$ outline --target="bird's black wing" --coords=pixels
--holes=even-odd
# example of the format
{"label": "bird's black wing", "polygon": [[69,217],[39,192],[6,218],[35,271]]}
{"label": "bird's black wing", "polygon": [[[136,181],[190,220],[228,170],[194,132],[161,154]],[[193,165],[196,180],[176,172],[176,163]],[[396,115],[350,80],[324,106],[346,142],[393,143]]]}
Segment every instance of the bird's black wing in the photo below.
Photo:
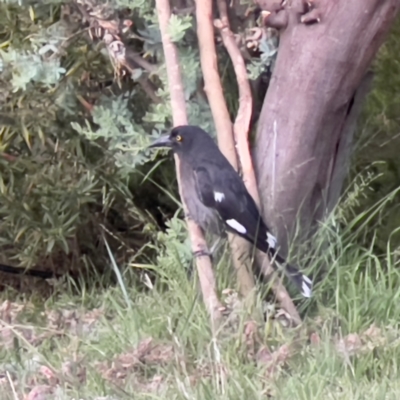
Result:
{"label": "bird's black wing", "polygon": [[200,199],[204,205],[211,208],[215,208],[215,204],[214,191],[213,184],[210,176],[206,168],[200,167],[194,169],[193,174],[194,172],[195,187],[198,195]]}
{"label": "bird's black wing", "polygon": [[277,252],[277,240],[263,221],[253,199],[247,191],[239,175],[232,169],[217,169],[214,175],[209,166],[194,168],[195,185],[197,193],[201,201],[205,206],[216,210],[230,231],[237,234],[250,242],[260,250],[274,258],[280,264],[284,264],[284,271],[292,280],[301,291],[305,297],[310,297],[312,292],[312,281],[306,276],[299,271],[297,267],[287,264],[285,259],[280,256]]}
{"label": "bird's black wing", "polygon": [[200,199],[205,206],[215,209],[229,230],[243,237],[255,245],[262,251],[267,252],[271,246],[275,247],[276,240],[269,230],[263,222],[253,199],[247,191],[242,180],[235,171],[220,169],[217,170],[218,176],[214,177],[207,167],[199,167],[194,170],[196,189]]}

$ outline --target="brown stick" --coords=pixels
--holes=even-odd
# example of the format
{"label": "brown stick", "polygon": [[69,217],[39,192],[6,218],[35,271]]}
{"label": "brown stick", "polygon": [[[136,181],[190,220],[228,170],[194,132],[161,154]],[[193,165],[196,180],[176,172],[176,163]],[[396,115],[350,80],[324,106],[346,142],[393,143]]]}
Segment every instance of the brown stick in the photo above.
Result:
{"label": "brown stick", "polygon": [[232,133],[233,129],[226,103],[218,70],[216,51],[214,39],[214,30],[212,22],[212,0],[196,0],[197,35],[199,43],[201,64],[204,80],[204,90],[206,93],[213,117],[216,128],[218,139],[220,149],[235,169],[238,170],[238,162],[235,149],[235,145]]}
{"label": "brown stick", "polygon": [[[204,89],[210,106],[216,128],[219,146],[222,152],[234,168],[238,171],[238,162],[233,134],[233,129],[225,99],[218,69],[216,50],[214,38],[214,31],[212,15],[212,0],[196,0],[197,35],[199,43],[201,64],[205,85]],[[245,240],[229,233],[229,242],[231,247],[232,261],[236,269],[240,293],[245,297],[252,293],[255,286],[254,277],[251,271],[251,265],[247,265],[244,255],[249,254],[250,246]]]}
{"label": "brown stick", "polygon": [[[156,0],[156,6],[159,22],[165,58],[173,117],[173,122],[174,126],[187,125],[187,118],[186,107],[177,49],[170,39],[168,32],[168,26],[171,13],[170,8],[169,0]],[[210,315],[212,323],[218,323],[221,317],[221,304],[217,296],[216,289],[216,283],[209,256],[203,256],[196,259],[197,268],[202,292],[205,304]],[[199,226],[189,219],[187,222],[193,253],[206,249],[207,247],[203,234]],[[180,178],[179,159],[175,157],[176,167],[180,194],[185,211],[186,207],[183,200],[182,192],[184,189],[181,185]]]}
{"label": "brown stick", "polygon": [[[243,179],[247,189],[252,196],[260,208],[260,203],[254,171],[247,138],[250,125],[252,110],[252,97],[250,85],[248,80],[246,66],[240,51],[237,45],[234,37],[228,25],[224,24],[223,20],[227,21],[227,17],[219,20],[215,20],[214,24],[219,30],[225,47],[232,61],[236,76],[239,92],[239,107],[234,125],[234,135],[243,175]],[[218,4],[222,2],[220,0]]]}
{"label": "brown stick", "polygon": [[[214,21],[214,25],[219,29],[224,45],[232,61],[236,76],[239,92],[239,107],[234,126],[234,135],[237,146],[237,150],[242,170],[243,180],[248,191],[255,201],[261,211],[261,204],[255,174],[249,148],[248,137],[252,111],[252,97],[250,85],[248,79],[246,66],[240,50],[230,29],[226,3],[226,0],[218,0],[218,7],[220,16],[219,20]],[[281,305],[290,315],[296,324],[302,321],[293,302],[283,285],[279,282],[275,281],[272,287],[277,298]],[[260,252],[257,252],[257,261],[262,267],[263,272],[267,277],[272,275],[273,270],[268,258]]]}

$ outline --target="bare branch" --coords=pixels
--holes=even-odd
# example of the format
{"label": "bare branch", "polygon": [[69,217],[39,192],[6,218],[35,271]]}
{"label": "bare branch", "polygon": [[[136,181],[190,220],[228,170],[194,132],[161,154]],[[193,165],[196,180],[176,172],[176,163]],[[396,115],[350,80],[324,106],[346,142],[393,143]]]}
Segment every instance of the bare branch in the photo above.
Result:
{"label": "bare branch", "polygon": [[236,43],[235,38],[228,25],[224,24],[225,18],[217,20],[213,23],[220,31],[223,42],[232,61],[236,76],[239,90],[239,107],[234,126],[234,135],[237,146],[237,150],[241,165],[243,175],[243,179],[247,189],[254,199],[260,208],[260,200],[258,194],[256,181],[251,159],[247,137],[250,125],[252,110],[252,97],[250,85],[248,80],[246,66],[240,51]]}
{"label": "bare branch", "polygon": [[212,20],[212,0],[196,0],[197,35],[199,43],[201,64],[205,85],[204,89],[206,93],[215,124],[218,137],[219,147],[234,168],[238,171],[238,163],[235,148],[235,144],[233,136],[233,129],[225,99],[218,69],[213,25]]}
{"label": "bare branch", "polygon": [[156,72],[158,68],[156,65],[152,64],[143,58],[137,53],[128,48],[126,50],[126,54],[125,58],[127,62],[126,68],[127,67],[133,68],[131,67],[135,63],[142,68],[151,74]]}
{"label": "bare branch", "polygon": [[[169,0],[156,0],[156,5],[166,64],[173,116],[173,122],[174,126],[187,125],[187,119],[186,106],[177,49],[171,40],[168,33],[168,26],[171,13],[170,8]],[[205,303],[213,322],[217,322],[221,317],[221,311],[222,307],[216,293],[216,283],[209,256],[196,257],[197,268],[201,287]],[[207,248],[203,234],[200,227],[191,220],[187,221],[193,254]],[[180,179],[180,167],[179,159],[175,156],[176,167],[181,198],[184,204],[182,192],[186,189],[181,186]],[[184,203],[185,212],[186,207]]]}

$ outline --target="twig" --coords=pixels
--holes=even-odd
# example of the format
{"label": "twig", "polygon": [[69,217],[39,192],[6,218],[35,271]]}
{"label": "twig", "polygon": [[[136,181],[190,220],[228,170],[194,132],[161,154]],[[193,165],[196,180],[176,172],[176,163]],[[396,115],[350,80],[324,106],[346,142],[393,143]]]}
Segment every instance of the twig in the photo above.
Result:
{"label": "twig", "polygon": [[144,76],[142,76],[137,80],[140,85],[142,89],[148,96],[154,104],[159,104],[161,101],[159,97],[158,97],[156,93],[157,89],[151,81]]}
{"label": "twig", "polygon": [[[248,137],[252,112],[252,97],[250,85],[248,79],[246,66],[243,57],[237,44],[234,35],[230,29],[227,11],[227,5],[225,0],[217,0],[220,19],[214,21],[214,25],[220,32],[225,47],[232,61],[236,76],[239,92],[239,109],[235,121],[233,130],[239,159],[241,164],[243,180],[247,189],[261,211],[261,203],[249,148]],[[282,284],[275,280],[272,287],[277,298],[283,308],[288,312],[295,323],[301,322],[301,319],[293,302],[288,293]],[[266,277],[272,276],[272,268],[271,264],[266,256],[260,252],[257,252],[257,262],[263,267],[262,270]]]}
{"label": "twig", "polygon": [[[199,43],[201,64],[205,85],[204,89],[210,106],[216,128],[219,145],[221,151],[229,161],[234,168],[238,171],[238,162],[233,134],[233,128],[229,113],[225,99],[218,69],[216,50],[214,38],[214,31],[212,15],[212,0],[196,0],[197,35]],[[229,233],[229,241],[233,261],[237,274],[239,286],[241,294],[245,297],[252,293],[255,286],[254,279],[250,266],[247,266],[243,259],[243,254],[249,254],[250,250],[250,245],[244,240]]]}
{"label": "twig", "polygon": [[213,117],[217,132],[219,145],[222,152],[236,170],[238,170],[238,162],[235,149],[235,142],[232,134],[233,129],[225,99],[218,69],[216,51],[214,39],[214,32],[212,16],[212,0],[196,0],[197,35],[199,43],[201,64],[204,80],[204,90],[207,96]]}
{"label": "twig", "polygon": [[127,66],[128,69],[129,65],[133,65],[128,61],[132,61],[134,63],[135,63],[145,70],[150,73],[155,73],[158,69],[159,68],[155,65],[150,63],[139,55],[139,54],[135,52],[128,48],[126,50],[126,57],[127,63],[130,63]]}
{"label": "twig", "polygon": [[[260,203],[254,171],[247,138],[250,125],[252,110],[252,95],[250,85],[248,80],[246,66],[239,48],[236,43],[234,36],[229,27],[228,23],[227,15],[221,15],[221,19],[215,21],[214,24],[219,30],[225,47],[232,61],[236,76],[239,92],[239,108],[236,117],[233,129],[242,171],[243,179],[247,189],[254,199],[260,208]],[[218,5],[226,2],[219,0]]]}
{"label": "twig", "polygon": [[39,278],[44,279],[59,279],[63,276],[62,274],[58,274],[54,272],[37,269],[26,269],[22,267],[10,266],[11,265],[0,264],[0,272],[10,274],[24,276]]}
{"label": "twig", "polygon": [[[170,38],[168,32],[168,26],[171,13],[170,8],[169,0],[156,0],[156,6],[164,51],[171,101],[171,105],[173,116],[173,122],[174,126],[184,125],[187,124],[187,119],[186,106],[177,50]],[[212,323],[218,323],[221,317],[221,312],[222,306],[217,296],[216,289],[216,283],[210,258],[211,257],[205,256],[195,258],[203,297],[208,311],[211,317]],[[201,228],[192,220],[188,220],[187,223],[193,254],[207,248],[207,246]],[[178,180],[180,194],[185,211],[187,206],[184,204],[182,192],[186,189],[181,186],[180,177],[180,163],[178,157],[175,156],[175,160]]]}
{"label": "twig", "polygon": [[15,389],[14,384],[10,375],[8,371],[6,373],[10,386],[12,390],[13,395],[15,400],[19,400],[19,398],[17,394]]}

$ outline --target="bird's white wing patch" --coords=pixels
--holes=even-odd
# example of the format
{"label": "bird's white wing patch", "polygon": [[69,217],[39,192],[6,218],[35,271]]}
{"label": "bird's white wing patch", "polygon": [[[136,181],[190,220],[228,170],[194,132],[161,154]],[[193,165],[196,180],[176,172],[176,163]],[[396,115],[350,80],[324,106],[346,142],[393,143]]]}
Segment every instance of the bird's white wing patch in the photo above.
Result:
{"label": "bird's white wing patch", "polygon": [[233,219],[228,219],[230,220],[226,220],[226,223],[232,228],[236,231],[243,234],[246,234],[247,231],[245,227],[235,220]]}
{"label": "bird's white wing patch", "polygon": [[269,246],[271,249],[275,249],[276,247],[277,241],[276,237],[269,232],[267,232],[267,242]]}
{"label": "bird's white wing patch", "polygon": [[216,202],[221,202],[223,201],[225,197],[224,193],[218,192],[214,192],[214,198]]}

